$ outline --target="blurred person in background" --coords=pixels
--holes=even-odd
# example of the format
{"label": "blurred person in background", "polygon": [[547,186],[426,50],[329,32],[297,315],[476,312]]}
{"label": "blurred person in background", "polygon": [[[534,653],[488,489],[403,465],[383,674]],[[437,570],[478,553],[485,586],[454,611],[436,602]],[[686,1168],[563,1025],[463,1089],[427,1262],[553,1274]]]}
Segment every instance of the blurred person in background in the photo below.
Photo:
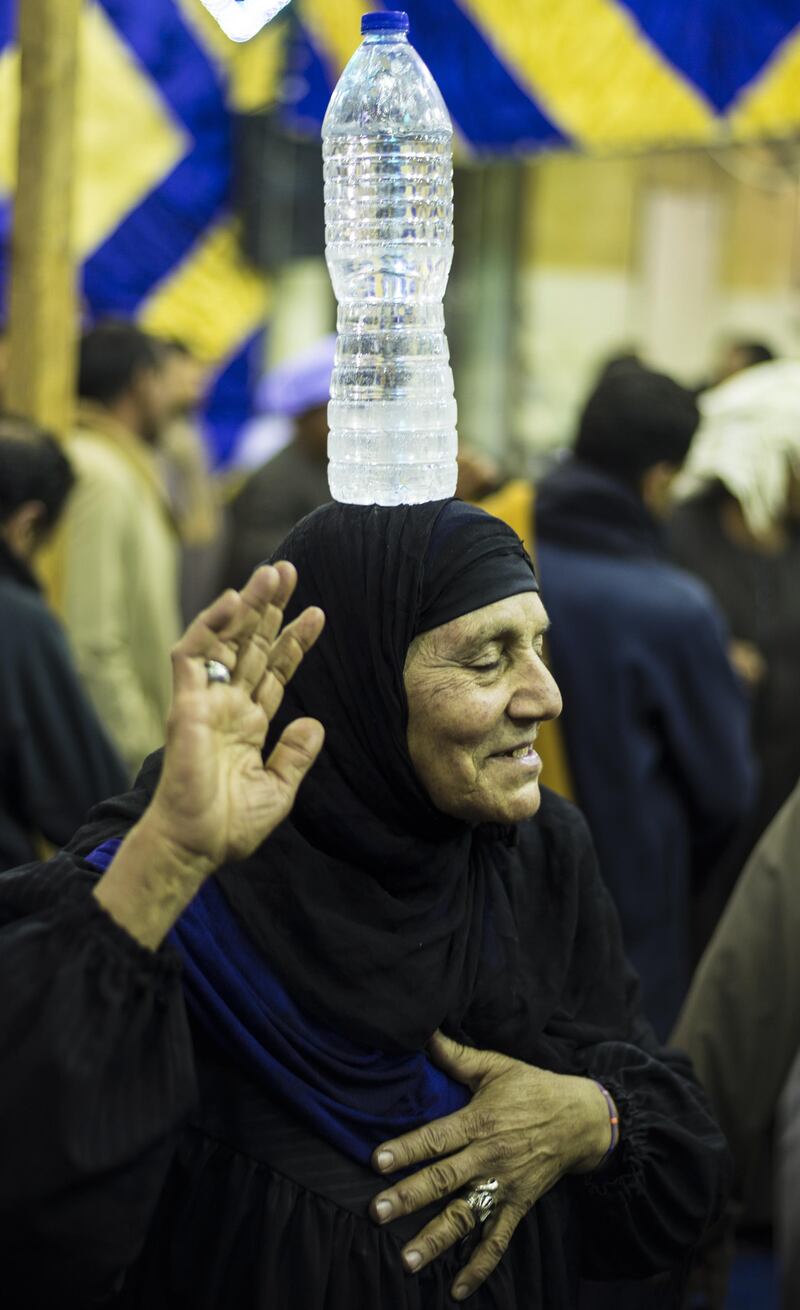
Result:
{"label": "blurred person in background", "polygon": [[800,1047],[778,1104],[776,1128],[777,1189],[776,1198],[776,1244],[781,1274],[782,1298],[783,1310],[794,1310],[800,1303]]}
{"label": "blurred person in background", "polygon": [[47,605],[33,571],[35,556],[55,528],[75,479],[72,468],[56,440],[24,418],[0,414],[0,745],[0,868],[9,868],[41,857],[41,839],[62,846],[93,805],[118,791],[126,780],[126,773],[82,687],[62,629]]}
{"label": "blurred person in background", "polygon": [[132,777],[146,755],[163,740],[171,683],[169,652],[180,631],[178,582],[180,541],[155,447],[170,412],[170,399],[164,374],[164,351],[153,339],[128,322],[108,322],[89,330],[80,342],[78,390],[80,399],[76,429],[68,440],[68,453],[77,473],[77,483],[65,513],[62,546],[64,617],[83,680]]}
{"label": "blurred person in background", "polygon": [[760,769],[757,799],[748,821],[714,869],[703,890],[698,926],[701,946],[710,933],[750,851],[793,788],[800,773],[800,698],[797,679],[800,668],[800,362],[776,361],[746,369],[701,397],[702,424],[675,492],[681,502],[668,524],[673,559],[701,579],[711,590],[725,614],[734,638],[733,657],[751,692],[751,738]]}
{"label": "blurred person in background", "polygon": [[754,366],[773,361],[775,357],[774,351],[765,342],[750,338],[735,337],[727,341],[723,346],[716,372],[716,382],[721,383],[730,377]]}
{"label": "blurred person in background", "polygon": [[[670,1043],[689,1054],[732,1150],[735,1164],[734,1211],[739,1227],[739,1248],[770,1249],[773,1217],[783,1235],[784,1306],[790,1310],[800,1305],[800,1215],[797,1201],[800,1181],[800,908],[800,782],[754,849],[699,966]],[[698,1305],[723,1310],[731,1245],[720,1232],[693,1276]]]}
{"label": "blurred person in background", "polygon": [[729,378],[748,369],[773,360],[775,355],[771,347],[763,341],[743,336],[730,336],[723,339],[717,348],[715,361],[708,373],[692,388],[694,396],[698,397],[717,386]]}
{"label": "blurred person in background", "polygon": [[642,369],[648,367],[641,355],[636,349],[629,347],[620,350],[608,356],[600,366],[595,379],[595,386],[607,378],[623,372],[627,372],[633,369]]}
{"label": "blurred person in background", "polygon": [[460,446],[457,457],[458,473],[455,496],[461,500],[478,503],[488,497],[496,494],[507,481],[502,472],[499,464],[485,452]]}
{"label": "blurred person in background", "polygon": [[620,912],[626,949],[641,976],[645,1010],[662,1039],[669,1033],[690,978],[690,893],[694,858],[710,857],[740,821],[752,791],[746,697],[727,656],[728,635],[721,615],[704,586],[669,563],[660,524],[672,484],[689,448],[700,417],[693,397],[670,378],[630,362],[603,372],[582,410],[574,453],[540,482],[535,505],[538,564],[552,624],[549,641],[553,670],[564,696],[563,733],[575,795],[589,822],[605,878]]}
{"label": "blurred person in background", "polygon": [[158,445],[169,497],[181,542],[181,606],[183,619],[186,623],[217,594],[223,544],[221,504],[215,481],[211,473],[207,449],[200,425],[199,412],[204,396],[205,370],[184,343],[175,338],[163,342],[164,352],[163,369],[168,411]]}
{"label": "blurred person in background", "polygon": [[259,395],[260,408],[268,415],[289,417],[293,425],[291,440],[249,477],[228,508],[227,546],[222,585],[240,587],[258,564],[269,558],[294,525],[314,509],[331,500],[327,477],[327,410],[337,337],[331,334],[273,370],[265,379]]}

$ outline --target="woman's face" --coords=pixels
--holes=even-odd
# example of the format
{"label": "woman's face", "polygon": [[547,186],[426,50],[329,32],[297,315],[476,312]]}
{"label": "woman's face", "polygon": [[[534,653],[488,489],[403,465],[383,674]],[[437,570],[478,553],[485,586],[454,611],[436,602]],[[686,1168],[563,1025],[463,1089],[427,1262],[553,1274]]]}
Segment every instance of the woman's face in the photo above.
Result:
{"label": "woman's face", "polygon": [[543,637],[549,621],[537,593],[526,593],[493,603],[419,636],[410,646],[403,675],[409,708],[407,744],[418,777],[437,808],[449,815],[470,822],[515,823],[533,815],[540,805],[539,778],[542,763],[534,747],[540,721],[556,718],[561,710],[561,695],[542,658]]}

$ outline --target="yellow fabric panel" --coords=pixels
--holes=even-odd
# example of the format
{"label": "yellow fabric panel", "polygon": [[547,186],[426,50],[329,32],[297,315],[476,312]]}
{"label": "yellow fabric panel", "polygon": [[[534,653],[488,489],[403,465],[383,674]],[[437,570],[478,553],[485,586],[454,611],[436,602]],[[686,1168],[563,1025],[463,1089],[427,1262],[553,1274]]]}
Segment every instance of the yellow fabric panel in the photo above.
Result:
{"label": "yellow fabric panel", "polygon": [[187,256],[155,289],[142,306],[138,318],[142,327],[156,334],[179,337],[202,363],[218,365],[235,352],[245,339],[263,326],[268,308],[269,296],[267,282],[246,264],[239,251],[234,220],[228,218],[206,231]]}
{"label": "yellow fabric panel", "polygon": [[337,0],[334,4],[329,0],[295,0],[298,12],[308,29],[321,44],[320,53],[327,57],[333,70],[338,74],[361,42],[360,24],[362,15],[379,7],[371,0]]}
{"label": "yellow fabric panel", "polygon": [[711,107],[637,28],[634,18],[613,0],[528,0],[524,5],[517,0],[460,0],[460,6],[474,22],[499,58],[558,126],[583,146],[600,149],[633,146],[645,140],[705,142],[713,139],[718,129]]}
{"label": "yellow fabric panel", "polygon": [[[535,493],[531,484],[522,480],[514,480],[507,483],[498,491],[480,501],[480,507],[507,523],[519,536],[531,556],[535,559]],[[560,723],[556,720],[540,723],[537,739],[537,750],[543,763],[542,778],[546,785],[568,800],[574,800],[574,790]]]}
{"label": "yellow fabric panel", "polygon": [[279,20],[268,25],[249,41],[242,43],[233,42],[227,37],[199,0],[176,0],[187,25],[214,62],[219,66],[225,80],[227,102],[234,111],[242,113],[253,112],[274,103],[283,71],[286,25]]}
{"label": "yellow fabric panel", "polygon": [[743,140],[791,134],[796,134],[800,105],[800,31],[795,31],[775,52],[765,68],[754,81],[739,94],[727,116],[734,139]]}

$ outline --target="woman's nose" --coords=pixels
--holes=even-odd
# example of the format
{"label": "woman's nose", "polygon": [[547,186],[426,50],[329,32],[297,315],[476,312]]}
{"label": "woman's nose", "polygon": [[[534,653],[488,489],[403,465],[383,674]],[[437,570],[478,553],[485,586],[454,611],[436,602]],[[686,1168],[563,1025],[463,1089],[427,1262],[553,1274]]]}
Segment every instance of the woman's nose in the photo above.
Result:
{"label": "woman's nose", "polygon": [[561,693],[555,680],[541,657],[534,655],[523,671],[509,703],[508,712],[511,717],[518,719],[550,720],[559,716],[562,709]]}

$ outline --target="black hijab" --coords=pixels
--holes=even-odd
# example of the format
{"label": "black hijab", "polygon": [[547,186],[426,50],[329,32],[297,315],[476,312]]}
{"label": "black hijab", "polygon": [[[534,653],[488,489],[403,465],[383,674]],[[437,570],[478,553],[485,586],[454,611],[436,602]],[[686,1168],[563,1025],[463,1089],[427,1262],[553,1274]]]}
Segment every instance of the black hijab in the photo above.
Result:
{"label": "black hijab", "polygon": [[531,563],[516,535],[500,520],[457,501],[391,508],[327,505],[303,520],[275,555],[295,563],[299,579],[288,617],[310,604],[322,605],[328,618],[324,634],[291,683],[273,730],[302,714],[319,718],[327,728],[325,748],[301,789],[291,816],[250,859],[219,871],[223,893],[298,1003],[342,1034],[390,1049],[418,1049],[443,1022],[456,1030],[478,992],[483,1004],[506,1004],[516,946],[514,922],[497,873],[498,862],[514,841],[514,830],[471,826],[438,812],[417,781],[406,746],[407,710],[402,671],[410,642],[420,632],[511,595],[538,590]]}

